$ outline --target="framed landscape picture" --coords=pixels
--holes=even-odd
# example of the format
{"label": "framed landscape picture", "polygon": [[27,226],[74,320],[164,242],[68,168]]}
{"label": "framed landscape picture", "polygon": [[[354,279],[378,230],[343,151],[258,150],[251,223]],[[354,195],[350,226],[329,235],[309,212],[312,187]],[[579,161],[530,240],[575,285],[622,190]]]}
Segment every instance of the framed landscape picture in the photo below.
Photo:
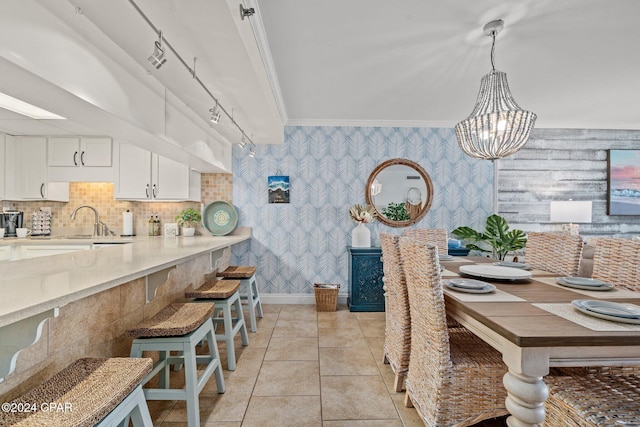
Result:
{"label": "framed landscape picture", "polygon": [[640,150],[624,149],[622,150],[609,150],[608,163],[608,190],[607,194],[608,198],[607,215],[640,215]]}
{"label": "framed landscape picture", "polygon": [[290,191],[289,176],[276,175],[278,176],[268,176],[268,203],[290,203]]}

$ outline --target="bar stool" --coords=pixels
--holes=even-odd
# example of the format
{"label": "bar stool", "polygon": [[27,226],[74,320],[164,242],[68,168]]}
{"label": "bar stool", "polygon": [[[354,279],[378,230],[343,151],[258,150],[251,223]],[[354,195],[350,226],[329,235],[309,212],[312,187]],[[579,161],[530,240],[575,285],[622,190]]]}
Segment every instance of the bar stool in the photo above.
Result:
{"label": "bar stool", "polygon": [[[215,302],[215,308],[212,319],[216,329],[219,324],[223,324],[224,328],[224,333],[215,335],[216,341],[224,341],[226,344],[227,362],[227,368],[232,371],[236,369],[236,362],[234,342],[235,335],[240,331],[243,346],[247,346],[249,342],[248,334],[244,318],[239,291],[240,281],[236,280],[218,280],[207,276],[204,284],[199,288],[195,290],[185,292],[185,298],[194,298],[196,302]],[[235,313],[235,317],[232,316],[232,306]],[[221,312],[223,317],[218,317]]]}
{"label": "bar stool", "polygon": [[[218,393],[225,393],[225,386],[217,344],[214,338],[214,330],[211,316],[214,311],[214,304],[201,304],[186,303],[182,304],[170,304],[150,319],[142,322],[134,328],[127,331],[128,336],[135,337],[132,343],[130,357],[141,357],[144,351],[159,351],[159,359],[145,379],[143,385],[159,373],[159,388],[144,388],[144,394],[148,400],[186,400],[188,427],[199,427],[200,423],[198,396],[213,373],[215,374]],[[185,388],[170,389],[170,365],[179,365],[184,363],[185,371]],[[196,355],[196,346],[203,340],[207,340],[209,355]],[[198,377],[197,365],[207,365]],[[176,351],[179,355],[171,356],[170,351]]]}
{"label": "bar stool", "polygon": [[25,408],[28,404],[30,411],[0,412],[0,426],[67,426],[88,427],[93,426],[108,427],[122,425],[130,419],[135,427],[152,427],[153,423],[148,410],[141,383],[152,368],[154,362],[148,358],[112,358],[106,359],[84,358],[76,361],[21,397],[9,403],[10,407],[14,404],[19,408]]}
{"label": "bar stool", "polygon": [[263,318],[263,312],[259,294],[255,277],[256,270],[256,266],[230,266],[223,271],[217,273],[217,276],[224,279],[239,279],[243,288],[241,295],[242,301],[246,302],[247,307],[246,308],[249,314],[250,322],[250,328],[252,332],[257,332],[257,323],[255,310],[257,309],[257,317]]}

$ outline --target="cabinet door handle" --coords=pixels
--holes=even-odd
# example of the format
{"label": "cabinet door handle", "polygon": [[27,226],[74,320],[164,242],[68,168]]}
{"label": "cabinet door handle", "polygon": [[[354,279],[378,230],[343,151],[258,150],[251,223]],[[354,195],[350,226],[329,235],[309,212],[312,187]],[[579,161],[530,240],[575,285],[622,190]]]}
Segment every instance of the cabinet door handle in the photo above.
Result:
{"label": "cabinet door handle", "polygon": [[85,166],[84,160],[84,156],[85,152],[83,151],[82,150],[80,157],[81,162],[82,166]]}
{"label": "cabinet door handle", "polygon": [[45,198],[44,189],[45,183],[42,183],[40,189],[40,193],[42,198]]}
{"label": "cabinet door handle", "polygon": [[158,197],[157,196],[157,191],[156,184],[154,184],[152,190],[153,199],[154,198]]}
{"label": "cabinet door handle", "polygon": [[78,151],[75,151],[73,157],[74,166],[78,166],[77,159]]}
{"label": "cabinet door handle", "polygon": [[149,184],[147,184],[145,190],[146,197],[149,198]]}

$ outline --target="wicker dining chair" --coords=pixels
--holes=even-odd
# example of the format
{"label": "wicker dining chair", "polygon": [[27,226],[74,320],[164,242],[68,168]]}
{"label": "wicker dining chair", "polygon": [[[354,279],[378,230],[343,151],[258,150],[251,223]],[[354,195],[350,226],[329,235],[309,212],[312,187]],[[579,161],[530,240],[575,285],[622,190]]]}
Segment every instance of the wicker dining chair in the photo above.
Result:
{"label": "wicker dining chair", "polygon": [[550,272],[565,276],[577,276],[579,268],[584,242],[580,236],[563,233],[537,232],[529,232],[525,249],[525,262],[533,268]]}
{"label": "wicker dining chair", "polygon": [[401,260],[399,242],[401,236],[385,233],[380,234],[383,259],[383,279],[385,290],[386,302],[385,309],[386,313],[385,338],[383,353],[383,363],[389,363],[395,376],[394,389],[397,393],[404,389],[404,381],[408,372],[411,343],[411,322],[408,296],[404,272]]}
{"label": "wicker dining chair", "polygon": [[403,230],[403,236],[414,238],[424,243],[434,245],[438,247],[438,253],[442,255],[448,254],[448,234],[446,229],[442,229],[434,228],[430,229],[420,228],[407,228]]}
{"label": "wicker dining chair", "polygon": [[549,389],[549,396],[545,402],[546,416],[543,426],[554,427],[558,426],[567,427],[626,426],[640,426],[640,375],[606,374],[566,376],[552,376],[545,379]]}
{"label": "wicker dining chair", "polygon": [[638,283],[640,271],[640,241],[630,239],[614,238],[597,238],[589,242],[595,246],[593,266],[592,278],[611,283],[618,287],[622,287],[634,291],[640,290]]}
{"label": "wicker dining chair", "polygon": [[435,248],[404,236],[400,241],[400,250],[407,283],[411,317],[411,348],[409,368],[406,385],[405,407],[415,406],[419,415],[427,426],[470,426],[483,420],[505,415],[509,412],[505,408],[506,391],[501,380],[507,371],[499,353],[466,329],[447,329],[444,297],[439,264]]}

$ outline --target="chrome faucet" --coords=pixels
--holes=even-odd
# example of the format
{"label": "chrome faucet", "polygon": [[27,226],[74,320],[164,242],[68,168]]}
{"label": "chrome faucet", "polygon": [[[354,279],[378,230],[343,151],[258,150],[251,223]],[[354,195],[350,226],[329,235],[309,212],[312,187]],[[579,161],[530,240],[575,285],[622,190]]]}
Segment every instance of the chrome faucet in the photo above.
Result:
{"label": "chrome faucet", "polygon": [[99,215],[96,209],[91,206],[87,205],[83,205],[74,209],[71,215],[70,214],[70,219],[75,220],[76,216],[78,210],[85,208],[91,209],[94,213],[95,217],[95,221],[94,225],[93,236],[107,235],[107,228],[106,224],[105,224],[100,221]]}

